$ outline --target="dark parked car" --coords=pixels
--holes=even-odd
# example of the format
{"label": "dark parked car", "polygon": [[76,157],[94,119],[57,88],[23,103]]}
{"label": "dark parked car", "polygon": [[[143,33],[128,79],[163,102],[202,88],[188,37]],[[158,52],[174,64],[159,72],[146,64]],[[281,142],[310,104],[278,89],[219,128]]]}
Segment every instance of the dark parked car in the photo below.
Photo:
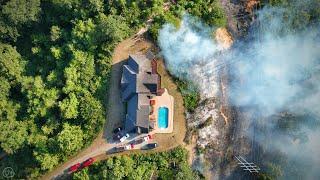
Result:
{"label": "dark parked car", "polygon": [[113,130],[114,135],[115,134],[118,134],[119,133],[123,130],[122,127],[119,127]]}
{"label": "dark parked car", "polygon": [[124,136],[124,135],[122,131],[123,130],[122,127],[117,127],[119,128],[114,129],[113,134],[114,132],[113,139],[115,141],[121,140],[119,139]]}
{"label": "dark parked car", "polygon": [[118,133],[113,136],[113,140],[116,141],[117,141],[124,135],[120,132]]}
{"label": "dark parked car", "polygon": [[82,164],[78,163],[74,165],[69,168],[68,171],[70,173],[76,172],[78,169],[79,171],[79,169],[81,165]]}
{"label": "dark parked car", "polygon": [[150,143],[146,145],[145,144],[144,150],[154,149],[154,148],[158,147],[158,144],[156,143]]}
{"label": "dark parked car", "polygon": [[94,163],[95,159],[94,161],[94,158],[90,158],[88,159],[81,164],[81,168],[84,168],[89,166]]}
{"label": "dark parked car", "polygon": [[118,147],[114,147],[114,148],[112,153],[116,153],[125,151],[125,147],[124,146],[120,146]]}

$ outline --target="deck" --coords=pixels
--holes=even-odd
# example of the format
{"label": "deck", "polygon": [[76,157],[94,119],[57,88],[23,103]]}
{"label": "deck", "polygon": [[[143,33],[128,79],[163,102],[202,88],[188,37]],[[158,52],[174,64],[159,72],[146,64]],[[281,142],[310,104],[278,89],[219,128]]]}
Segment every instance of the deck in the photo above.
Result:
{"label": "deck", "polygon": [[[155,100],[155,104],[153,106],[153,112],[152,116],[153,116],[152,120],[155,124],[155,131],[154,129],[153,133],[172,133],[173,131],[173,124],[174,106],[174,98],[168,93],[167,89],[164,89],[164,91],[161,96],[156,96],[152,99]],[[161,107],[167,107],[169,111],[168,112],[168,127],[164,129],[162,129],[158,128],[158,109]]]}

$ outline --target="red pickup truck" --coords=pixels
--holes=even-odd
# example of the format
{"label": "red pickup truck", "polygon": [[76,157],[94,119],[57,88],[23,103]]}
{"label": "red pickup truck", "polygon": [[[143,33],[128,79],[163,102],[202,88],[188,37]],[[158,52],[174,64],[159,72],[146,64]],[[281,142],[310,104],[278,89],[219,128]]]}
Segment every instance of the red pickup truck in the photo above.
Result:
{"label": "red pickup truck", "polygon": [[71,166],[68,170],[69,173],[73,173],[79,170],[89,166],[94,163],[95,159],[94,158],[90,158],[88,159],[82,163],[78,163],[74,165]]}
{"label": "red pickup truck", "polygon": [[78,171],[81,165],[82,164],[78,163],[70,167],[68,171],[70,172],[68,173],[72,173],[77,171],[77,169]]}
{"label": "red pickup truck", "polygon": [[96,160],[94,158],[90,158],[88,159],[81,164],[81,168],[84,168],[90,166],[92,164],[94,164],[92,163]]}

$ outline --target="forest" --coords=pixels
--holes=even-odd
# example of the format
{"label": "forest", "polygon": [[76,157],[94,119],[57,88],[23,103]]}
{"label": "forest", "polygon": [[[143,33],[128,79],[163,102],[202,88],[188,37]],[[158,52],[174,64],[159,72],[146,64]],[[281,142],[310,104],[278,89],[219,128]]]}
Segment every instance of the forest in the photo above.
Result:
{"label": "forest", "polygon": [[[197,1],[180,0],[176,1],[154,0],[147,1],[141,0],[134,1],[128,0],[15,0],[0,0],[0,7],[0,133],[1,153],[7,156],[0,161],[0,169],[10,166],[16,173],[15,178],[24,178],[33,179],[56,167],[59,163],[64,162],[71,156],[88,146],[101,130],[106,120],[108,84],[113,50],[117,43],[134,34],[140,28],[144,26],[147,20],[154,20],[148,32],[148,37],[156,41],[159,29],[164,23],[169,22],[179,25],[179,18],[184,12],[200,17],[209,25],[225,26],[226,18],[223,11],[216,0],[206,1],[195,0]],[[169,167],[169,159],[175,151],[156,155],[164,166],[154,168],[163,169],[160,173],[168,173],[172,176],[187,177],[191,173],[190,169],[184,161],[185,151],[181,150],[183,155],[176,157],[179,164],[178,170],[167,171]],[[132,159],[142,159],[136,165],[137,169],[141,170],[152,165],[156,160],[148,161],[149,156],[137,156]],[[125,162],[136,163],[126,157],[112,158],[101,165],[109,167],[108,173],[113,168],[112,163]],[[168,9],[164,8],[164,4],[169,4]],[[141,175],[127,174],[132,177]],[[97,171],[91,168],[89,172]]]}
{"label": "forest", "polygon": [[176,149],[165,152],[135,155],[125,156],[116,156],[108,159],[104,161],[99,162],[88,168],[76,173],[71,178],[75,180],[96,179],[130,179],[141,180],[148,179],[151,177],[156,177],[159,179],[171,179],[184,180],[205,179],[197,171],[193,171],[190,167],[187,162],[187,150],[181,147],[174,148]]}

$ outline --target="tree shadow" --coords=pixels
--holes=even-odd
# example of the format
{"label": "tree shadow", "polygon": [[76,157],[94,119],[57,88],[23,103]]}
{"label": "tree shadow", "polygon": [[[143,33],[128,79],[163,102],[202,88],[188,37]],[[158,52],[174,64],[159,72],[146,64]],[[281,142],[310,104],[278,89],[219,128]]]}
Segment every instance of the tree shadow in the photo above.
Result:
{"label": "tree shadow", "polygon": [[108,83],[109,83],[106,99],[106,109],[107,107],[106,114],[106,121],[104,125],[103,136],[103,138],[107,141],[111,141],[112,143],[112,133],[115,128],[119,127],[123,127],[124,123],[125,113],[125,105],[121,100],[120,83],[122,71],[122,67],[126,62],[125,58],[119,62],[115,64],[112,65],[110,78]]}
{"label": "tree shadow", "polygon": [[67,169],[63,171],[63,173],[53,178],[55,180],[67,180],[72,179],[72,177],[71,173],[68,172],[68,169]]}

